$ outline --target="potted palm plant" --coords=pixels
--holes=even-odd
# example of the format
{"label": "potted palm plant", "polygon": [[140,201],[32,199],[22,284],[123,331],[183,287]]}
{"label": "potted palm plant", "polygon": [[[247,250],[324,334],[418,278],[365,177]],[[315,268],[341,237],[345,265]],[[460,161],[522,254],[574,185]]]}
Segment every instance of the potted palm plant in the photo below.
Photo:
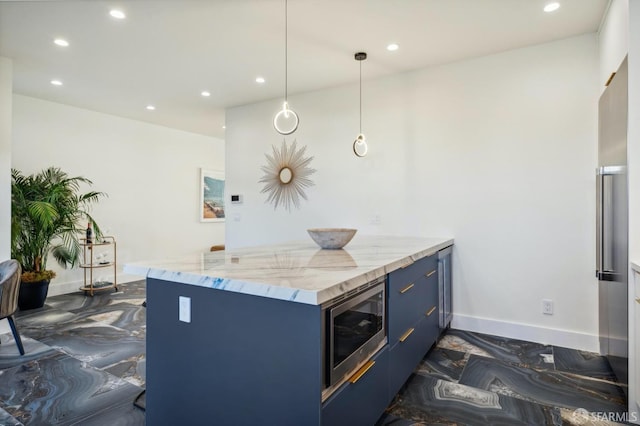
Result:
{"label": "potted palm plant", "polygon": [[80,194],[81,184],[91,185],[92,181],[83,177],[70,177],[59,168],[51,167],[31,175],[26,176],[16,169],[11,169],[12,181],[11,248],[11,257],[18,260],[22,267],[22,276],[19,297],[19,306],[21,310],[32,309],[42,307],[46,298],[50,280],[56,276],[55,272],[47,269],[47,261],[49,254],[64,268],[75,266],[79,262],[80,246],[79,235],[84,230],[83,225],[87,223],[92,224],[96,237],[101,235],[100,228],[88,211],[91,204],[97,202],[105,193],[92,191]]}

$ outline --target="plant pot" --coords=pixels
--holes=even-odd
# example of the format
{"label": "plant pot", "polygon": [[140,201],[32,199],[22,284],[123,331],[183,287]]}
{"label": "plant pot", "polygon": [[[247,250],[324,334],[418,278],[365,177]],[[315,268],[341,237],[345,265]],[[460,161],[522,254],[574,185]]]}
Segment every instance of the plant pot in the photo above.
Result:
{"label": "plant pot", "polygon": [[36,282],[21,282],[18,300],[18,306],[20,310],[24,310],[35,309],[43,307],[47,296],[50,280],[44,280]]}

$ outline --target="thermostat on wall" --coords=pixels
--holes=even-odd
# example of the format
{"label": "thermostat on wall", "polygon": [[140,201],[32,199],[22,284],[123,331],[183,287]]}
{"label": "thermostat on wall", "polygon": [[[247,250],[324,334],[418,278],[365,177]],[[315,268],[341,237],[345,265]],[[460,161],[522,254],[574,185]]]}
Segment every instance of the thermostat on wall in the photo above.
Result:
{"label": "thermostat on wall", "polygon": [[231,195],[231,203],[235,204],[239,204],[242,203],[242,196],[240,195]]}

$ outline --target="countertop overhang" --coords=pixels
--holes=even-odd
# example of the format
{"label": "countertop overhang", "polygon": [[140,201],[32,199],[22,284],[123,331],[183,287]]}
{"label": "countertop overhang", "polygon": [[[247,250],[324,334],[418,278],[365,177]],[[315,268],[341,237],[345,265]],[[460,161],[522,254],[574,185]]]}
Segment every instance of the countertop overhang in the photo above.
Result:
{"label": "countertop overhang", "polygon": [[452,238],[431,238],[357,235],[343,250],[322,250],[310,240],[206,253],[170,260],[128,263],[124,265],[124,272],[145,277],[168,281],[314,305],[321,305],[390,272],[407,266],[420,259],[454,244]]}

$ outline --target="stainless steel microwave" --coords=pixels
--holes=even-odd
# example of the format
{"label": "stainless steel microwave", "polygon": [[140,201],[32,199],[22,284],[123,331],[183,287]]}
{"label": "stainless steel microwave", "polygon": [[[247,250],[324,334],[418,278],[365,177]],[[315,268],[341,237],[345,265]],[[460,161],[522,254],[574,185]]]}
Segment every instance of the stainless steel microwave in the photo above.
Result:
{"label": "stainless steel microwave", "polygon": [[324,322],[324,348],[323,359],[325,388],[329,388],[340,383],[360,365],[367,360],[385,343],[387,338],[386,317],[385,276],[358,288],[353,294],[348,294],[341,298],[332,300],[330,305],[323,308]]}

